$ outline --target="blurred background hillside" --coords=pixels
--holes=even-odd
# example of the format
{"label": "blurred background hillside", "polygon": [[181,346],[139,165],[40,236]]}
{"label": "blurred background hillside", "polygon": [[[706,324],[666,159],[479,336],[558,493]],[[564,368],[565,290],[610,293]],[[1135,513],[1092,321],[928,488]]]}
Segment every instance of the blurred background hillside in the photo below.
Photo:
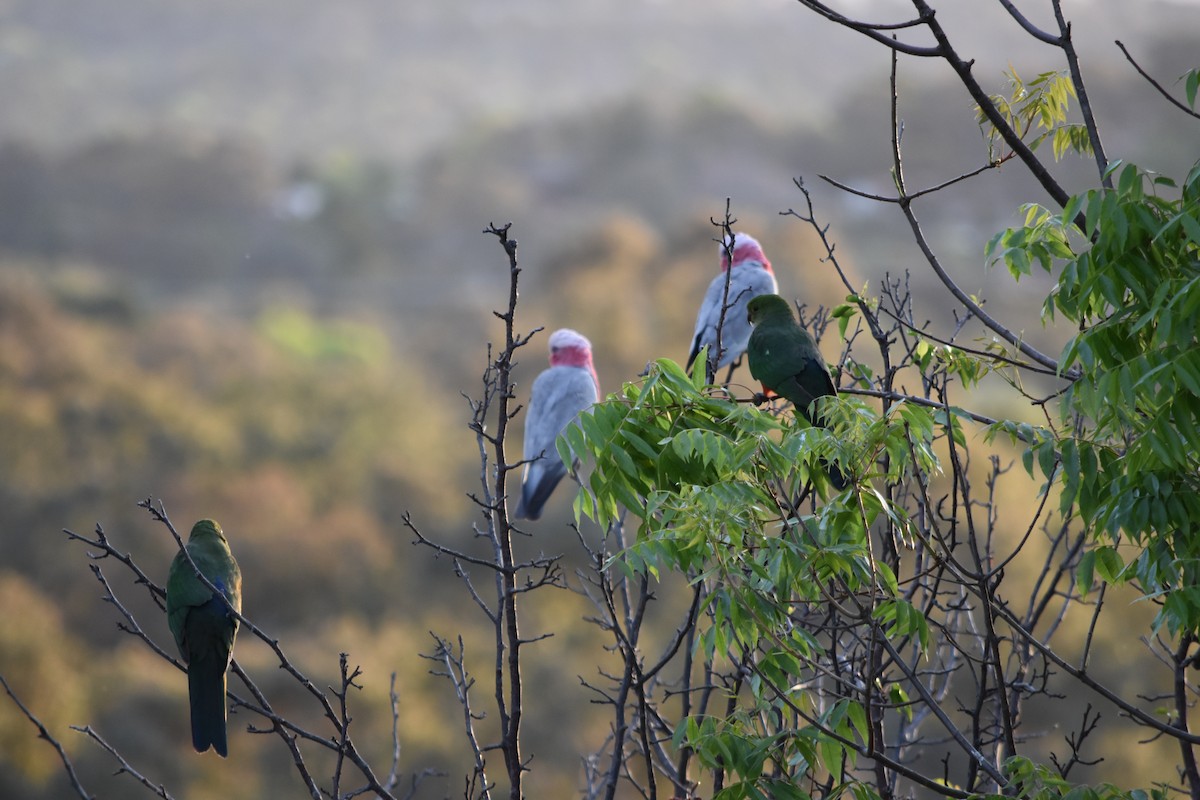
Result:
{"label": "blurred background hillside", "polygon": [[[450,565],[413,546],[400,520],[406,510],[427,535],[469,548],[478,462],[462,392],[475,394],[508,280],[504,255],[482,228],[512,220],[523,266],[520,326],[576,327],[592,339],[603,389],[613,391],[655,357],[685,357],[697,303],[718,265],[712,224],[730,197],[739,228],[761,239],[787,296],[829,306],[846,295],[801,222],[777,214],[802,202],[791,178],[804,177],[845,263],[863,285],[912,268],[918,313],[942,331],[954,323],[899,215],[825,186],[821,173],[875,192],[889,189],[887,55],[782,0],[541,0],[409,2],[284,0],[105,1],[0,0],[0,362],[0,610],[0,672],[70,748],[89,786],[109,797],[134,791],[109,760],[65,725],[88,723],[184,798],[285,796],[300,791],[284,751],[233,720],[229,763],[189,755],[184,678],[118,631],[78,548],[59,529],[89,532],[97,521],[162,582],[175,545],[134,503],[160,497],[180,528],[205,515],[220,519],[245,572],[245,613],[281,639],[313,677],[332,682],[341,649],[367,669],[355,727],[375,759],[388,761],[388,673],[398,671],[404,770],[446,769],[422,796],[457,795],[467,761],[449,688],[427,674],[428,631],[472,634],[481,659],[488,641]],[[1151,73],[1168,81],[1194,66],[1200,6],[1156,0],[1066,2],[1109,155],[1177,175],[1197,158],[1197,137],[1143,84],[1112,43],[1119,37]],[[572,594],[532,601],[530,629],[558,631],[527,672],[555,701],[529,713],[535,796],[570,797],[581,783],[578,755],[600,746],[606,727],[577,682],[607,656],[581,618],[588,608]],[[1053,352],[1061,337],[1037,322],[1048,281],[984,270],[983,243],[1042,193],[1012,167],[922,202],[917,213],[961,284]],[[905,65],[899,79],[910,185],[935,184],[984,164],[988,154],[966,94],[935,64]],[[979,78],[998,93],[1010,67],[1026,78],[1061,66],[989,3],[948,2],[942,14]],[[0,797],[63,797],[65,785],[53,753],[6,701],[0,703]],[[567,527],[570,486],[560,488],[528,548],[578,550]],[[165,623],[123,574],[105,567],[154,636],[168,643]],[[1155,765],[1134,760],[1095,772],[1126,784],[1154,779]],[[520,356],[519,394],[545,364],[545,333]],[[907,2],[846,2],[844,6],[871,18],[908,18]],[[266,677],[275,669],[270,653],[244,636],[237,657]],[[1093,164],[1060,164],[1068,188],[1094,183]],[[992,396],[978,406],[991,415],[1030,413]],[[1025,4],[1037,23],[1050,24],[1048,4]]]}

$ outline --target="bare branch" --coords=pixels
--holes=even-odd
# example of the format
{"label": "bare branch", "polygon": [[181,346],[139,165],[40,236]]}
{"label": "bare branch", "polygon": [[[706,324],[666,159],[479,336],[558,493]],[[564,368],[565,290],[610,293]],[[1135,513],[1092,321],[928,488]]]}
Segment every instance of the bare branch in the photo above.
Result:
{"label": "bare branch", "polygon": [[1059,28],[1060,35],[1057,43],[1063,51],[1079,103],[1080,111],[1084,121],[1102,185],[1108,188],[1112,187],[1111,178],[1108,174],[1108,162],[1083,77],[1082,71],[1072,37],[1070,23],[1066,20],[1061,7],[1061,0],[1052,0],[1056,22]]}
{"label": "bare branch", "polygon": [[90,726],[70,726],[75,730],[89,737],[121,764],[115,774],[118,775],[123,773],[128,774],[157,796],[167,800],[174,800],[162,784],[155,784],[148,779],[131,766],[125,758],[113,747],[109,744]]}
{"label": "bare branch", "polygon": [[1119,39],[1114,42],[1137,72],[1158,92],[1173,105],[1192,117],[1200,119],[1200,114],[1174,97],[1157,81],[1142,68],[1132,56],[1124,44]]}
{"label": "bare branch", "polygon": [[802,5],[833,22],[863,34],[895,51],[918,57],[938,57],[943,55],[941,48],[914,45],[902,43],[884,32],[902,30],[927,24],[928,20],[922,15],[916,19],[897,23],[874,23],[853,19],[838,12],[818,0],[798,0]]}
{"label": "bare branch", "polygon": [[83,786],[76,773],[73,764],[60,743],[49,731],[41,721],[25,706],[12,689],[4,677],[0,674],[0,683],[12,701],[22,713],[38,730],[38,738],[45,740],[56,750],[75,792],[84,800],[95,800],[94,796],[90,795]]}
{"label": "bare branch", "polygon": [[1037,27],[1022,14],[1010,0],[999,0],[1000,4],[1029,35],[1047,44],[1061,47],[1062,43],[1061,39]]}

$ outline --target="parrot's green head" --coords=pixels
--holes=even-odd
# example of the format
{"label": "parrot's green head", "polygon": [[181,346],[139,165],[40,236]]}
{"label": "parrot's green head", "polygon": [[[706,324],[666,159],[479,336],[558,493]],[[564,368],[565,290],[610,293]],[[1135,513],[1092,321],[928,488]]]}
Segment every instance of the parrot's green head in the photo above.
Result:
{"label": "parrot's green head", "polygon": [[205,519],[196,523],[191,530],[189,537],[189,542],[193,540],[202,539],[206,537],[214,536],[224,542],[226,539],[220,526],[216,521],[209,519]]}
{"label": "parrot's green head", "polygon": [[792,318],[791,306],[785,299],[776,294],[766,294],[756,296],[749,301],[747,308],[747,317],[750,324],[754,326],[767,319],[784,318]]}

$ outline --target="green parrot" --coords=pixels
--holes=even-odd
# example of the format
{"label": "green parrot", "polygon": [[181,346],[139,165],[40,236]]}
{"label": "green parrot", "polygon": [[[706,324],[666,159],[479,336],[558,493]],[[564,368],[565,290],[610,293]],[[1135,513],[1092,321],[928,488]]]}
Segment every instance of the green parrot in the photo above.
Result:
{"label": "green parrot", "polygon": [[[753,327],[746,350],[750,374],[761,383],[766,393],[780,395],[793,403],[795,408],[812,425],[826,426],[822,416],[814,418],[813,403],[816,398],[838,394],[827,367],[810,332],[796,322],[790,304],[776,293],[752,297],[747,308],[747,319]],[[835,465],[830,465],[830,480],[839,491],[847,485],[845,477]]]}
{"label": "green parrot", "polygon": [[206,519],[195,523],[185,548],[197,568],[224,596],[224,601],[199,579],[182,551],[177,553],[171,565],[167,585],[167,609],[168,623],[188,670],[190,713],[193,745],[197,752],[206,752],[211,745],[220,756],[227,757],[226,714],[226,672],[230,663],[239,622],[229,609],[241,612],[241,572],[220,526],[213,520]]}

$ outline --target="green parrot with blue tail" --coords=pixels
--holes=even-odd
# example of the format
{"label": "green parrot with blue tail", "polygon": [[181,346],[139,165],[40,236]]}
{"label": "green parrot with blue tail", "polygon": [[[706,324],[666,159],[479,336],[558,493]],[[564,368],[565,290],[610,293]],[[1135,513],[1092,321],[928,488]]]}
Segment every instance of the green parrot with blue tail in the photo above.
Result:
{"label": "green parrot with blue tail", "polygon": [[196,522],[190,533],[185,549],[196,567],[224,598],[213,592],[198,576],[182,550],[177,554],[171,564],[167,585],[167,609],[168,623],[187,668],[192,739],[195,750],[202,753],[212,747],[222,758],[227,756],[226,672],[230,664],[239,621],[234,612],[241,613],[241,574],[221,527],[214,520],[207,519]]}

